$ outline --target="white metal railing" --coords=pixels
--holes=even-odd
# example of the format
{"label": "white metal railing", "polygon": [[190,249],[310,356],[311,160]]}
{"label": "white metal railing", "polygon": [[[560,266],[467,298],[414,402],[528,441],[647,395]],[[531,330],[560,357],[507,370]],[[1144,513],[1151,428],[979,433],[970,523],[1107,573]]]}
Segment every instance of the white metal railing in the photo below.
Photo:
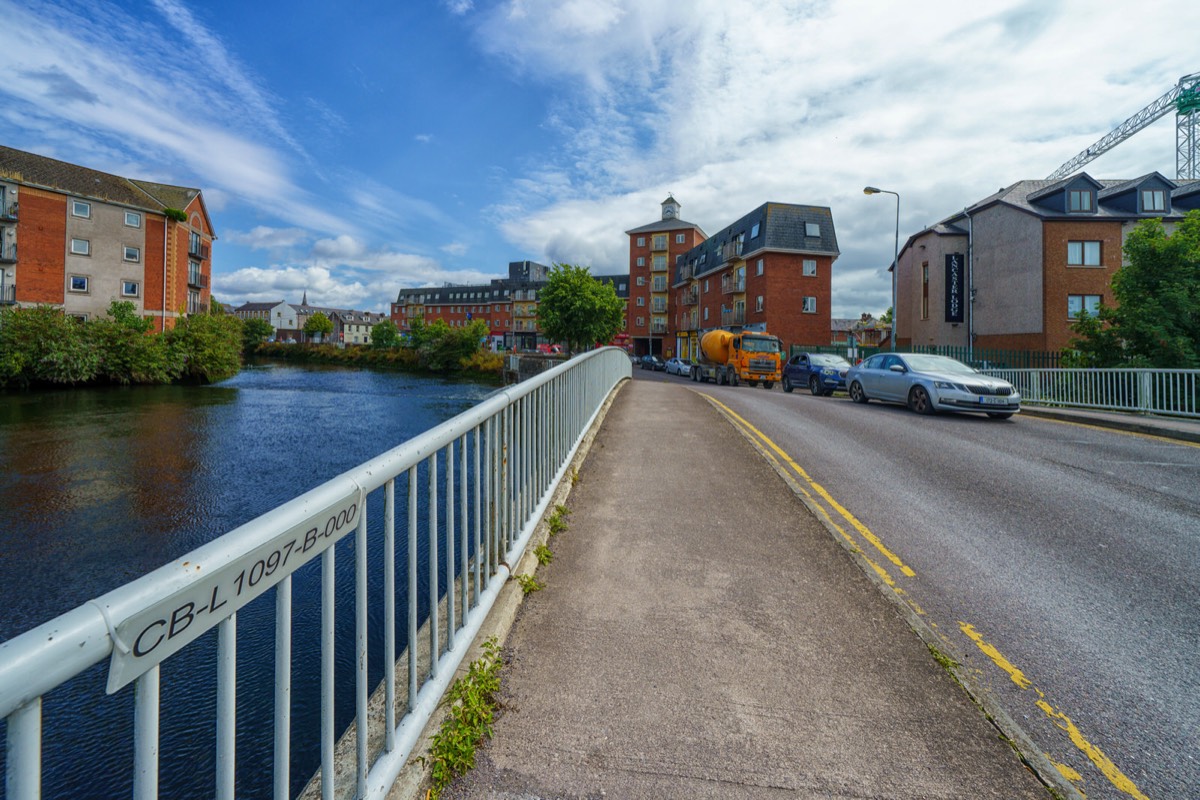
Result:
{"label": "white metal railing", "polygon": [[[614,386],[632,376],[629,358],[620,348],[605,348],[581,355],[523,383],[505,389],[474,408],[255,519],[167,565],[0,645],[0,716],[6,719],[5,789],[8,800],[39,798],[42,792],[43,696],[108,657],[108,695],[134,685],[132,795],[150,799],[159,795],[160,664],[216,626],[216,694],[212,709],[196,708],[191,730],[217,730],[212,797],[233,799],[236,788],[238,610],[275,587],[273,719],[252,718],[252,737],[273,738],[273,798],[289,797],[292,725],[292,574],[320,557],[320,794],[335,797],[335,544],[353,537],[355,643],[353,724],[347,733],[354,741],[353,796],[383,798],[402,768],[529,539],[584,436]],[[368,711],[368,624],[382,625],[383,712]],[[396,596],[407,597],[407,690],[397,685]],[[384,554],[368,572],[368,503],[383,515],[372,523],[372,545]],[[368,578],[382,582],[382,614],[369,615]],[[407,531],[407,558],[396,553],[396,527]],[[109,709],[115,699],[98,693],[84,701]],[[418,564],[420,528],[427,530],[427,558]],[[406,566],[407,588],[396,584],[397,560]],[[419,575],[426,575],[426,592],[419,592]],[[171,679],[200,680],[175,671]],[[428,640],[418,636],[419,622],[427,629]]]}
{"label": "white metal railing", "polygon": [[1011,382],[1021,394],[1022,401],[1030,404],[1085,408],[1200,418],[1200,370],[1119,369],[987,369],[985,373]]}

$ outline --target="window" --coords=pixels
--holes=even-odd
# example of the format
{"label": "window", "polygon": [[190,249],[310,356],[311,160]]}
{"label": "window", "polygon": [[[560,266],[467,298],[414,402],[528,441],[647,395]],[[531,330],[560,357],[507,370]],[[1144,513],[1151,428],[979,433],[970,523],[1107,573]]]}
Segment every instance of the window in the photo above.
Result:
{"label": "window", "polygon": [[667,234],[659,234],[652,237],[652,250],[663,250],[667,249]]}
{"label": "window", "polygon": [[762,295],[756,297],[756,312],[762,312],[764,305],[764,299]]}
{"label": "window", "polygon": [[636,303],[638,307],[644,307],[645,305],[645,298],[643,297],[638,297],[637,299],[637,303]]}
{"label": "window", "polygon": [[818,237],[821,235],[819,223],[810,223],[805,223],[805,235],[808,237]]}
{"label": "window", "polygon": [[137,297],[139,294],[139,282],[126,280],[122,282],[122,296],[129,297]]}
{"label": "window", "polygon": [[199,262],[189,261],[188,266],[188,284],[195,286],[201,286],[201,266]]}
{"label": "window", "polygon": [[677,244],[684,244],[686,241],[686,235],[682,233],[678,233],[675,240]]}
{"label": "window", "polygon": [[187,313],[193,314],[201,312],[200,293],[189,289],[187,297]]}
{"label": "window", "polygon": [[703,287],[704,294],[709,292],[709,280],[705,279]]}
{"label": "window", "polygon": [[642,316],[638,316],[636,319],[636,324],[639,326],[644,326],[645,322],[644,321],[645,318]]}
{"label": "window", "polygon": [[817,313],[817,306],[816,297],[812,296],[807,296],[803,298],[802,313]]}
{"label": "window", "polygon": [[709,318],[709,310],[706,306],[703,311],[703,318],[706,322]]}
{"label": "window", "polygon": [[126,211],[124,214],[124,224],[129,227],[140,228],[141,226],[141,213]]}
{"label": "window", "polygon": [[90,255],[90,240],[84,239],[77,239],[73,238],[70,243],[70,253],[77,255],[82,255],[86,256]]}
{"label": "window", "polygon": [[645,237],[637,237],[636,246],[641,247],[645,247]]}
{"label": "window", "polygon": [[764,274],[764,259],[758,259],[756,265],[756,275],[760,276]]}
{"label": "window", "polygon": [[802,263],[802,275],[808,277],[813,277],[817,275],[817,262],[813,259],[804,259]]}
{"label": "window", "polygon": [[645,276],[638,276],[636,280],[636,286],[644,286],[646,281]]}
{"label": "window", "polygon": [[1141,192],[1142,202],[1142,212],[1165,212],[1166,209],[1165,190],[1144,190]]}
{"label": "window", "polygon": [[124,261],[136,262],[140,262],[140,252],[139,248],[126,246],[123,248],[124,252]]}
{"label": "window", "polygon": [[1071,266],[1101,266],[1101,243],[1097,241],[1068,241],[1067,264]]}
{"label": "window", "polygon": [[627,290],[627,284],[624,282],[622,282],[618,284],[618,291],[619,291],[623,292]]}
{"label": "window", "polygon": [[69,287],[70,291],[84,293],[88,292],[89,288],[89,278],[85,276],[71,275],[69,281]]}
{"label": "window", "polygon": [[1068,208],[1070,212],[1090,212],[1093,206],[1092,199],[1092,192],[1089,190],[1071,190],[1069,193],[1069,201]]}
{"label": "window", "polygon": [[1081,312],[1085,312],[1090,316],[1095,316],[1098,312],[1101,301],[1101,295],[1068,295],[1068,317],[1073,318],[1081,317]]}
{"label": "window", "polygon": [[78,200],[72,200],[72,215],[77,217],[86,218],[91,218],[91,205],[90,203]]}
{"label": "window", "polygon": [[641,256],[636,258],[636,265],[640,267],[645,266],[645,258]]}
{"label": "window", "polygon": [[755,238],[759,235],[760,227],[760,223],[755,223],[752,227],[750,235],[751,239]]}

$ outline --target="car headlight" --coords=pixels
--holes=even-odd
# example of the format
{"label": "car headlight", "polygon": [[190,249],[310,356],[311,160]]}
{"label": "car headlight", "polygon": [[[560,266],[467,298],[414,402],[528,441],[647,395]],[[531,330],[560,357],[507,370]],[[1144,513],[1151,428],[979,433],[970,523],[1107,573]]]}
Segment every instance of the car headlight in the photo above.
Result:
{"label": "car headlight", "polygon": [[955,384],[951,382],[943,381],[935,381],[934,384],[937,389],[953,390],[960,388]]}

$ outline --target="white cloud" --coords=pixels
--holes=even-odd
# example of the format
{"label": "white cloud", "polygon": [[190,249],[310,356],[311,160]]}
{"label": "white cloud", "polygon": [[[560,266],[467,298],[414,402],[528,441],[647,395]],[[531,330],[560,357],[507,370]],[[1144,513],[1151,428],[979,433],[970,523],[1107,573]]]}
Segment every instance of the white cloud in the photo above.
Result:
{"label": "white cloud", "polygon": [[455,256],[464,256],[468,251],[468,245],[461,242],[454,242],[446,245],[442,246],[441,250],[446,253]]}
{"label": "white cloud", "polygon": [[310,238],[309,232],[299,228],[277,228],[266,226],[258,226],[249,231],[231,231],[224,234],[221,238],[228,243],[246,246],[254,250],[280,250],[291,249],[306,243]]}
{"label": "white cloud", "polygon": [[[1169,88],[1190,69],[1200,6],[1150,1],[1137,14],[1080,0],[1051,4],[1037,2],[884,4],[876,2],[800,3],[781,0],[696,0],[683,15],[674,3],[625,0],[513,0],[473,17],[479,47],[560,92],[550,124],[560,131],[565,145],[524,177],[512,180],[509,196],[490,210],[507,238],[521,249],[551,259],[623,266],[628,262],[625,229],[658,219],[659,203],[670,189],[683,205],[683,217],[713,233],[767,200],[831,206],[843,255],[834,268],[835,317],[882,311],[890,303],[889,264],[893,251],[894,198],[862,196],[866,183],[901,192],[901,239],[1014,181],[1046,175]],[[1133,177],[1156,169],[1173,176],[1173,130],[1165,120],[1087,167],[1099,177]],[[1155,41],[1153,51],[1129,46],[1137,41]]]}
{"label": "white cloud", "polygon": [[432,134],[422,133],[424,134],[418,134],[414,136],[414,140],[418,142],[423,144],[427,144],[432,142],[434,138]]}

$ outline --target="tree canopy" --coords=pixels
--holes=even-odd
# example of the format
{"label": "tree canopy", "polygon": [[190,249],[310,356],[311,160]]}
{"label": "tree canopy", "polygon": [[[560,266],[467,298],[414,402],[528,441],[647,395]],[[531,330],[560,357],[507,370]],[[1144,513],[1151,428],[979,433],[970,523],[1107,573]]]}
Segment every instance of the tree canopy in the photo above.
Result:
{"label": "tree canopy", "polygon": [[588,267],[556,263],[549,273],[547,285],[539,291],[538,322],[540,329],[548,339],[567,343],[572,354],[596,343],[609,341],[621,330],[626,303],[618,297],[612,284],[601,282],[593,278]]}
{"label": "tree canopy", "polygon": [[387,349],[396,347],[400,342],[399,330],[394,321],[390,319],[384,319],[373,326],[370,334],[371,346],[380,349]]}
{"label": "tree canopy", "polygon": [[333,332],[334,326],[332,321],[323,312],[316,312],[307,320],[303,328],[304,333],[311,336],[315,335],[321,337],[327,336]]}
{"label": "tree canopy", "polygon": [[252,351],[260,344],[275,333],[275,329],[268,320],[260,318],[245,319],[243,325],[243,349],[248,352]]}
{"label": "tree canopy", "polygon": [[1128,263],[1115,273],[1111,284],[1116,307],[1101,306],[1095,316],[1083,313],[1071,328],[1079,336],[1071,342],[1067,355],[1071,364],[1092,367],[1133,366],[1191,369],[1200,368],[1200,211],[1189,212],[1170,235],[1159,219],[1142,220],[1127,237],[1124,249]]}

